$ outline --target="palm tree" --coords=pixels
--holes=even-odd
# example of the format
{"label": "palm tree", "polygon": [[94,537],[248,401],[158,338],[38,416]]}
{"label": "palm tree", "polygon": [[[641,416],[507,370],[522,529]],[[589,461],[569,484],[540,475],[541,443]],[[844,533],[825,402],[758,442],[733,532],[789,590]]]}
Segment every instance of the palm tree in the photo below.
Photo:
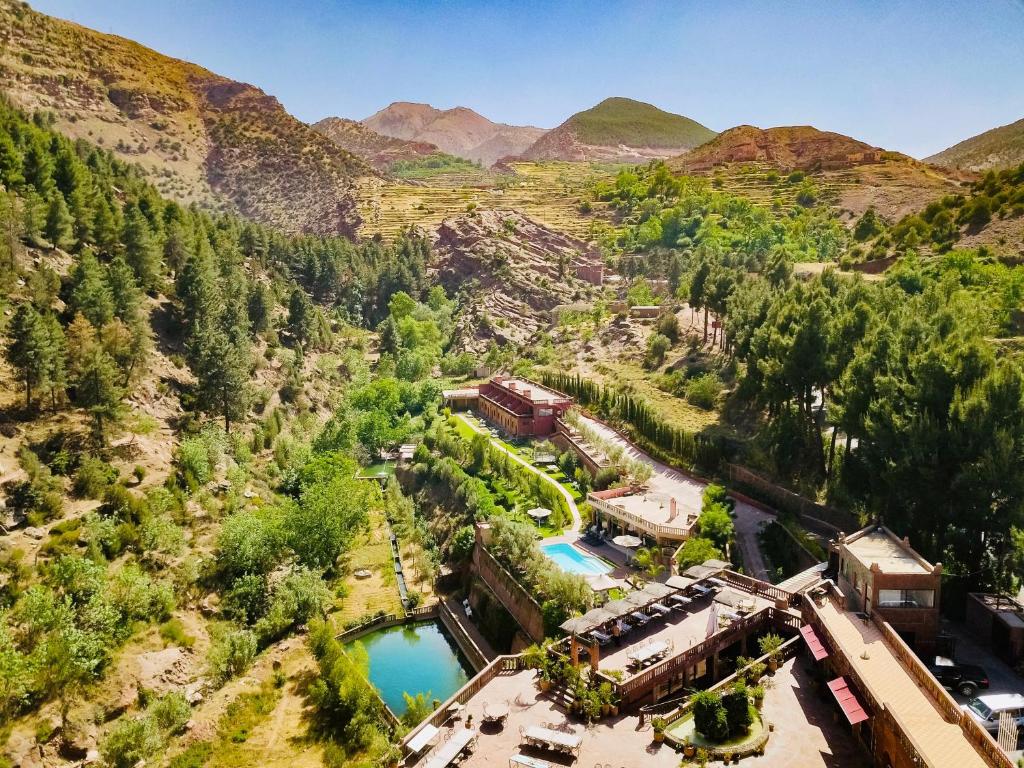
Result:
{"label": "palm tree", "polygon": [[660,561],[660,554],[657,547],[641,547],[637,551],[634,557],[634,562],[637,568],[642,571],[647,578],[652,581],[656,579],[665,566]]}

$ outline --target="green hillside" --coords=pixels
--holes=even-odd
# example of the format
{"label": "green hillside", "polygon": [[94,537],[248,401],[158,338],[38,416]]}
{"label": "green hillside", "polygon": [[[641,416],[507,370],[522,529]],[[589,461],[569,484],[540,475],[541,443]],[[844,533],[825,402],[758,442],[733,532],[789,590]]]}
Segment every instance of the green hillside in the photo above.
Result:
{"label": "green hillside", "polygon": [[581,142],[599,145],[625,143],[636,146],[665,147],[696,147],[713,138],[717,133],[689,118],[664,111],[650,104],[620,97],[612,97],[605,100],[590,109],[577,113],[568,122]]}

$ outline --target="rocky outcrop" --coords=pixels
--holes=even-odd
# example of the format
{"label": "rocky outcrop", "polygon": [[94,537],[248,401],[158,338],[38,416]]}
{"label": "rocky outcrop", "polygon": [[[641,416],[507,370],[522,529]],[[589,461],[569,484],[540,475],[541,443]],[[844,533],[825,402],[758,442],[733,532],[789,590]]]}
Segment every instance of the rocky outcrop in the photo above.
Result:
{"label": "rocky outcrop", "polygon": [[554,307],[588,296],[595,289],[577,275],[590,276],[600,271],[601,261],[599,254],[582,241],[549,229],[514,211],[489,210],[446,219],[435,232],[433,271],[438,281],[451,293],[462,292],[466,300],[456,333],[461,346],[477,351],[483,351],[492,340],[524,344],[550,326]]}
{"label": "rocky outcrop", "polygon": [[336,117],[328,117],[312,125],[313,128],[343,149],[366,161],[379,170],[385,172],[389,171],[395,162],[413,160],[439,153],[440,149],[435,145],[428,142],[399,139],[380,134],[357,121]]}
{"label": "rocky outcrop", "polygon": [[748,125],[743,125],[725,131],[707,143],[672,160],[670,164],[674,169],[694,173],[706,172],[718,166],[736,163],[764,162],[786,171],[799,170],[810,171],[835,170],[882,162],[884,158],[897,155],[837,133],[822,131],[810,126],[797,126],[763,129]]}

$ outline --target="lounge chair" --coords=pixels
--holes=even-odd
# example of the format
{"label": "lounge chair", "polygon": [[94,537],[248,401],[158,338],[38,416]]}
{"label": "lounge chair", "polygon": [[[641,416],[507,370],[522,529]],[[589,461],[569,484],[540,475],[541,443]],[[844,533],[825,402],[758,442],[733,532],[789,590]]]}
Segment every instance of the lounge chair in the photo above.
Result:
{"label": "lounge chair", "polygon": [[650,620],[650,617],[638,611],[629,614],[629,619],[634,620],[638,625],[643,626],[647,624]]}
{"label": "lounge chair", "polygon": [[607,635],[599,629],[592,629],[590,632],[590,636],[596,640],[598,645],[605,646],[612,641],[612,635]]}

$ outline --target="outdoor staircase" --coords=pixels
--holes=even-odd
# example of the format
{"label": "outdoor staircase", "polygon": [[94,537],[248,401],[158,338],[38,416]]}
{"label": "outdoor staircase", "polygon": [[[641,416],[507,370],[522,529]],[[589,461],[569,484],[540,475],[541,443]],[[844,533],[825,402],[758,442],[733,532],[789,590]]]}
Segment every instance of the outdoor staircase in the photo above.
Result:
{"label": "outdoor staircase", "polygon": [[563,684],[558,684],[552,686],[545,695],[558,707],[562,709],[566,712],[570,711],[572,705],[575,701],[575,695],[568,687]]}

